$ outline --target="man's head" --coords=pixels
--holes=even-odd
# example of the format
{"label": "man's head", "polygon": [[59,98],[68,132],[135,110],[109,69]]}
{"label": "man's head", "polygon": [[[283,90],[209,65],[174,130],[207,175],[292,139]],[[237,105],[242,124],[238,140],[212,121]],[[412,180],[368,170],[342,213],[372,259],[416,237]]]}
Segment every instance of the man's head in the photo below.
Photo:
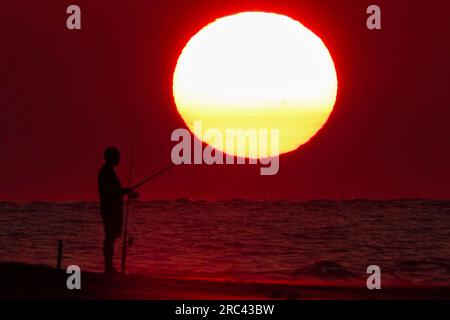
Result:
{"label": "man's head", "polygon": [[104,158],[106,163],[112,166],[116,166],[119,164],[120,160],[120,153],[118,149],[114,147],[109,147],[105,149],[104,154]]}

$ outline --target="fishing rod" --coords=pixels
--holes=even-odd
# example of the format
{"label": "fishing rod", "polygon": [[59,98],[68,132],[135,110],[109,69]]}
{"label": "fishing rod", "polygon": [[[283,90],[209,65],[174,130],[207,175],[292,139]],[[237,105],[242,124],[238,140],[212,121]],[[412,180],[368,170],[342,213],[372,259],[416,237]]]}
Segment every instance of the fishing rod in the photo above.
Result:
{"label": "fishing rod", "polygon": [[[127,233],[128,225],[128,217],[131,210],[131,198],[129,195],[126,204],[125,222],[124,229],[124,235],[122,247],[122,256],[121,273],[125,275],[126,263],[127,248],[128,238],[128,231]],[[161,175],[176,165],[172,164],[157,172],[146,178],[137,184],[130,188],[131,192],[137,189],[151,180]],[[134,155],[134,141],[130,158],[131,162],[130,163],[130,177],[132,176],[132,162]],[[131,177],[129,179],[129,185],[131,185]]]}
{"label": "fishing rod", "polygon": [[176,166],[176,164],[172,164],[159,171],[144,179],[143,180],[132,187],[130,188],[132,192],[133,191],[137,189],[147,183],[151,180],[161,175],[167,171],[175,166]]}
{"label": "fishing rod", "polygon": [[[172,162],[172,164],[164,168],[148,177],[144,179],[143,180],[132,187],[130,188],[132,192],[133,191],[137,189],[151,180],[161,175],[175,166],[177,166],[177,164],[173,164]],[[227,136],[226,139],[227,139],[233,136]]]}
{"label": "fishing rod", "polygon": [[[125,274],[126,264],[127,247],[128,235],[128,217],[131,210],[131,199],[129,195],[126,202],[125,214],[124,229],[124,234],[122,247],[121,274]],[[130,156],[129,173],[128,180],[128,185],[131,185],[132,182],[133,166],[135,149],[137,129],[137,117],[134,124],[134,125],[131,149]]]}
{"label": "fishing rod", "polygon": [[[124,235],[122,247],[122,256],[121,273],[125,275],[126,263],[127,248],[128,238],[128,217],[131,211],[131,198],[129,195],[126,204],[125,220],[124,227]],[[131,192],[132,192],[153,179],[161,175],[176,165],[172,164],[157,172],[146,178],[132,187],[130,188]],[[132,151],[130,157],[129,185],[131,185],[132,179],[131,180],[132,174],[132,166],[134,155],[134,147],[136,131],[136,127],[135,126],[134,140],[133,138]]]}
{"label": "fishing rod", "polygon": [[[151,180],[161,175],[175,166],[177,166],[177,165],[172,163],[172,164],[164,168],[148,177],[144,179],[143,180],[132,187],[130,188],[132,192],[133,191],[139,188]],[[227,136],[226,139],[227,139],[232,136]]]}
{"label": "fishing rod", "polygon": [[[155,178],[161,175],[175,166],[177,166],[177,165],[172,163],[168,166],[155,173],[148,177],[144,179],[143,180],[132,187],[131,186],[130,190],[133,191],[139,188],[143,185]],[[232,136],[227,136],[226,139],[230,138]]]}

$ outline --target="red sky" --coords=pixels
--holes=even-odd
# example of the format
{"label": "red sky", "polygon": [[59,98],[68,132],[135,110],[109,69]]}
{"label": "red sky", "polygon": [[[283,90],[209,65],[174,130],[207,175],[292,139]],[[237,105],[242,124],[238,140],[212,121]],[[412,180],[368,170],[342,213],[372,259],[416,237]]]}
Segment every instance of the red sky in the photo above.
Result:
{"label": "red sky", "polygon": [[[450,198],[450,124],[449,3],[445,1],[430,1],[414,4],[410,1],[237,1],[32,1],[16,0],[2,4],[1,32],[0,149],[0,200],[88,200],[97,198],[96,175],[101,163],[104,146],[117,145],[123,152],[123,162],[117,173],[126,181],[133,119],[138,113],[139,123],[134,175],[136,180],[170,164],[170,132],[184,125],[174,106],[171,90],[172,75],[178,55],[191,36],[216,18],[246,10],[262,10],[285,14],[300,21],[321,37],[328,47],[336,64],[339,82],[338,100],[329,122],[306,146],[280,158],[280,173],[274,177],[260,176],[258,166],[188,166],[176,167],[141,190],[143,199],[189,198],[200,199],[248,198],[255,199],[346,199],[351,197],[382,199],[407,197]],[[82,31],[68,31],[65,26],[66,6],[77,3],[82,9]],[[382,10],[382,31],[368,31],[365,25],[367,5],[379,4]]]}

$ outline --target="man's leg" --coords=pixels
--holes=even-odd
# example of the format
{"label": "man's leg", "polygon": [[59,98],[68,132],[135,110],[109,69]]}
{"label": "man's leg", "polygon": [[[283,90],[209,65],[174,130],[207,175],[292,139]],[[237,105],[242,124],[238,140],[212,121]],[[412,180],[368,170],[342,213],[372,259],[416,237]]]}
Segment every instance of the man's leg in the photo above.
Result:
{"label": "man's leg", "polygon": [[104,256],[104,262],[105,268],[104,266],[105,273],[114,273],[115,271],[113,264],[114,245],[115,241],[115,237],[108,235],[107,234],[104,240],[103,250]]}

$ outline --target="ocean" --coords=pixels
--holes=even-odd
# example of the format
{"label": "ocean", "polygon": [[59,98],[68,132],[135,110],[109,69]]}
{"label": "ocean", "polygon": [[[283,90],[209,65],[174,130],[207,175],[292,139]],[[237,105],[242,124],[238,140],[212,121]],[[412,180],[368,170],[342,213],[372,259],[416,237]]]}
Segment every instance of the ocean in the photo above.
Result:
{"label": "ocean", "polygon": [[[296,281],[357,281],[367,278],[366,270],[369,265],[380,266],[383,281],[422,285],[450,284],[450,200],[405,200],[390,201],[351,200],[347,201],[250,201],[243,200],[221,201],[192,201],[188,200],[139,202],[133,202],[129,222],[129,235],[135,240],[128,250],[127,272],[163,276],[195,277],[243,280]],[[48,203],[44,202],[0,202],[0,262],[9,261],[56,266],[57,240],[64,240],[63,267],[74,264],[86,271],[103,271],[102,253],[103,231],[97,202]],[[116,243],[116,268],[120,268],[121,239]]]}

